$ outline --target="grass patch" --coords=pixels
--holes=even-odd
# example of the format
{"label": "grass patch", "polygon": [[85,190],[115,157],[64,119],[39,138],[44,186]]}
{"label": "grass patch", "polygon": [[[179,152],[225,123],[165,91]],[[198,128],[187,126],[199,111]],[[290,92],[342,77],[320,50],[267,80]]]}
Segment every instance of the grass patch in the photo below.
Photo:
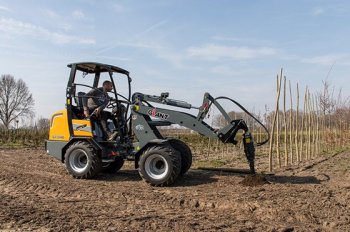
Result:
{"label": "grass patch", "polygon": [[196,161],[193,166],[198,167],[216,167],[214,168],[222,167],[228,163],[228,161],[224,160],[219,160],[215,159],[217,160],[204,160]]}

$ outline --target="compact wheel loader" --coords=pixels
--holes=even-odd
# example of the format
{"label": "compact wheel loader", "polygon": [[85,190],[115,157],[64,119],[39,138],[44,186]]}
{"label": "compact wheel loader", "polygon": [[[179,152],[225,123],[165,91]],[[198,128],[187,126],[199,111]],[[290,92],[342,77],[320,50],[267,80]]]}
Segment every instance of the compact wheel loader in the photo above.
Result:
{"label": "compact wheel loader", "polygon": [[[224,143],[238,143],[235,139],[238,130],[243,130],[243,139],[244,149],[251,173],[255,173],[254,161],[255,157],[255,149],[252,135],[243,119],[232,120],[219,103],[219,99],[229,100],[236,104],[249,114],[246,110],[233,100],[226,97],[213,98],[209,93],[205,93],[202,105],[197,107],[183,101],[170,99],[168,93],[162,93],[158,96],[139,93],[134,93],[131,97],[131,79],[128,71],[112,65],[90,62],[69,64],[70,73],[66,91],[66,107],[52,115],[50,122],[49,139],[44,143],[47,153],[63,162],[69,174],[78,179],[87,179],[92,178],[101,172],[115,173],[122,167],[125,161],[133,161],[142,179],[154,186],[169,186],[188,171],[192,163],[192,153],[188,145],[179,139],[163,137],[158,128],[175,124],[188,128],[210,138],[218,139]],[[103,80],[102,75],[112,82],[114,92],[110,93],[108,108],[112,113],[116,123],[109,123],[110,128],[118,135],[111,141],[105,141],[98,118],[92,117],[84,118],[82,101],[87,97],[86,92],[92,89],[97,89]],[[216,106],[227,122],[227,125],[221,128],[213,128],[203,121],[212,105]],[[128,91],[127,96],[121,94],[120,89],[116,88],[116,75],[125,77]],[[177,108],[198,110],[198,115],[194,115],[176,110]],[[151,104],[166,105],[165,109],[156,107]],[[79,73],[85,80],[78,82]]]}

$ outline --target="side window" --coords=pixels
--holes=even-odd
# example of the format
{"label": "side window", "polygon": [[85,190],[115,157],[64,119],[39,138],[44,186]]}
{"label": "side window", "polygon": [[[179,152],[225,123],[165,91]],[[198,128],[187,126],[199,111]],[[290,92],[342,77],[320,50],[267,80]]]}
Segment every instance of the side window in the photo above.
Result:
{"label": "side window", "polygon": [[[126,76],[122,74],[117,73],[113,73],[113,78],[116,89],[113,89],[113,92],[117,91],[117,94],[121,95],[127,98],[128,96],[128,82]],[[110,81],[110,78],[109,73],[105,72],[106,73],[101,73],[99,83],[99,87],[102,86],[103,82],[107,80]],[[109,97],[110,96],[114,98],[114,93],[109,93]],[[117,97],[120,98],[120,96]]]}

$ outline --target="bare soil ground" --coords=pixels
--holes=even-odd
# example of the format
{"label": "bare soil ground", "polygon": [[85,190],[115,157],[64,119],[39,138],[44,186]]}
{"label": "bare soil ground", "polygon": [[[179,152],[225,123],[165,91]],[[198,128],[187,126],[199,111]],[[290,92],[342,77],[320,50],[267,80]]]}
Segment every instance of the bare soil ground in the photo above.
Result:
{"label": "bare soil ground", "polygon": [[259,175],[257,183],[241,174],[191,169],[175,186],[162,188],[152,187],[141,180],[137,171],[127,167],[114,175],[101,175],[93,180],[76,180],[67,174],[62,163],[47,155],[43,150],[25,149],[0,149],[0,231],[286,231],[350,231],[350,153],[346,152],[317,159],[298,167],[289,167],[265,177],[268,183]]}

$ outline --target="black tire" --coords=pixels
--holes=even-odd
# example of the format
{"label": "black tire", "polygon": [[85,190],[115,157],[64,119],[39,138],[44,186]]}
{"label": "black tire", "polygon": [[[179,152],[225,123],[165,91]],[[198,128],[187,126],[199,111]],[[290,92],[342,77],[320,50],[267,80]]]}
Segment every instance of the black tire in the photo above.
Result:
{"label": "black tire", "polygon": [[180,140],[176,139],[174,139],[169,141],[172,147],[176,150],[181,154],[181,168],[180,175],[183,175],[188,171],[192,164],[192,154],[191,150],[188,145],[184,142]]}
{"label": "black tire", "polygon": [[115,161],[106,163],[102,163],[102,172],[106,173],[113,174],[119,171],[122,167],[124,163],[124,159],[121,157],[116,157]]}
{"label": "black tire", "polygon": [[102,163],[91,144],[87,143],[89,142],[78,141],[69,146],[70,147],[66,150],[65,157],[65,166],[69,174],[78,179],[89,179],[94,177],[100,172]]}
{"label": "black tire", "polygon": [[174,183],[178,177],[181,170],[181,155],[169,145],[153,145],[146,149],[141,156],[139,162],[139,166],[138,170],[141,177],[145,181],[153,186],[168,186]]}

